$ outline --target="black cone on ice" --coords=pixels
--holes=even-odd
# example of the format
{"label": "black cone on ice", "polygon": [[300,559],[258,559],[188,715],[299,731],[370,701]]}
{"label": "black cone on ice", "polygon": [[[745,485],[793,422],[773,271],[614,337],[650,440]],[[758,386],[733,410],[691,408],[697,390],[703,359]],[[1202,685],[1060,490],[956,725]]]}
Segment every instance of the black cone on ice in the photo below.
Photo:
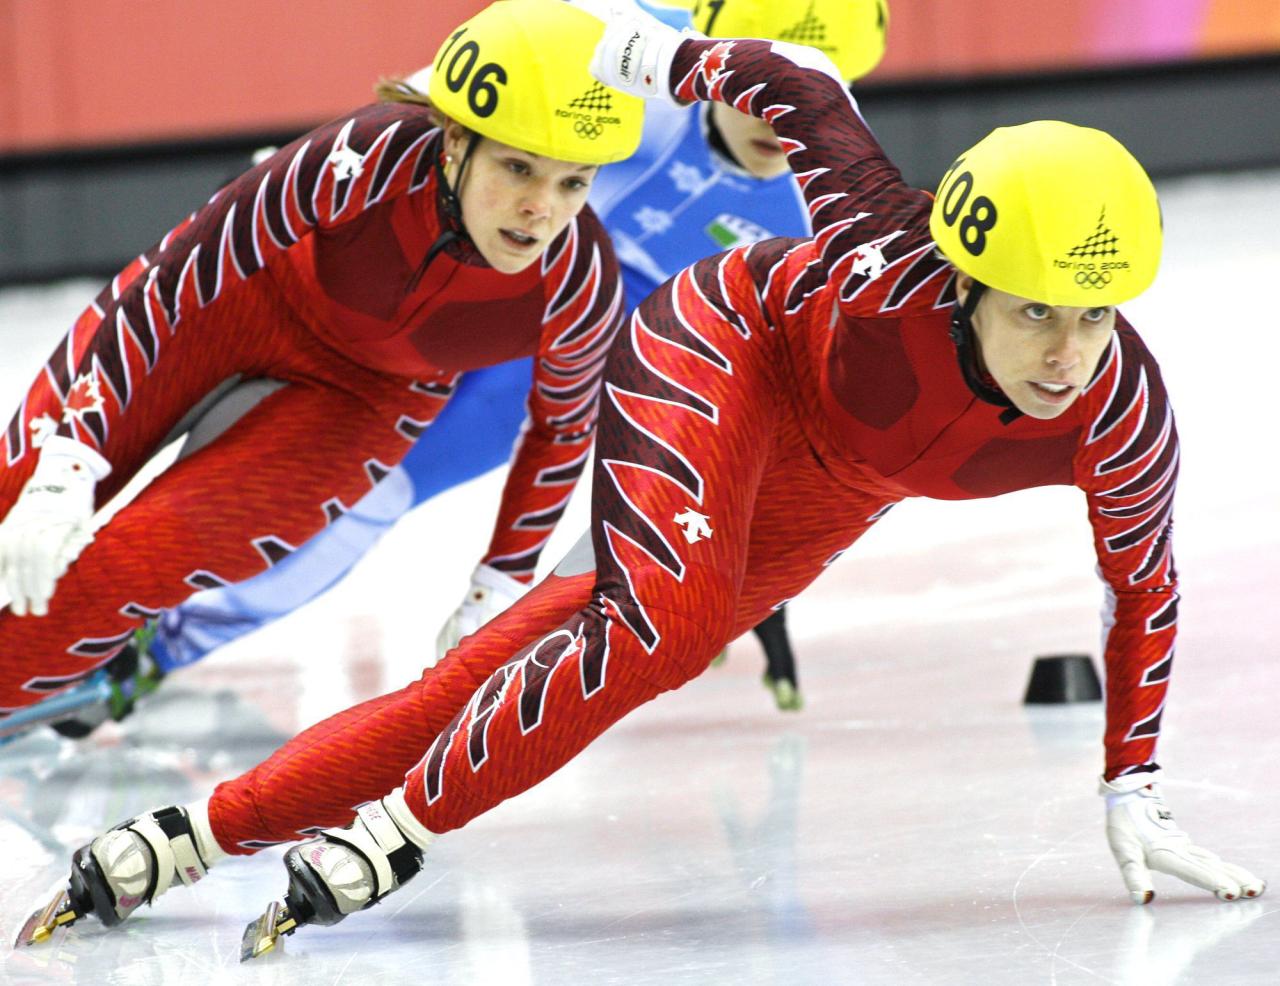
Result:
{"label": "black cone on ice", "polygon": [[1024,698],[1024,704],[1058,704],[1101,700],[1102,695],[1101,684],[1091,658],[1088,654],[1041,655],[1035,659]]}

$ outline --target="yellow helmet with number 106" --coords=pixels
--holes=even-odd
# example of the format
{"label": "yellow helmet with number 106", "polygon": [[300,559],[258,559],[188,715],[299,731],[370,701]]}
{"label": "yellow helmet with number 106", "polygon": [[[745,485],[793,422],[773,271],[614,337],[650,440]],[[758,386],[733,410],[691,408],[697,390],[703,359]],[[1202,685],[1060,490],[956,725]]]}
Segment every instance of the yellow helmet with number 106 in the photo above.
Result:
{"label": "yellow helmet with number 106", "polygon": [[599,20],[561,0],[497,0],[455,29],[443,42],[433,61],[427,83],[432,103],[444,114],[476,133],[536,155],[582,164],[603,164],[628,158],[639,145],[643,121],[643,101],[596,82],[587,67],[604,28]]}
{"label": "yellow helmet with number 106", "polygon": [[883,57],[888,20],[887,0],[695,0],[692,12],[693,27],[710,37],[728,38],[743,37],[776,40],[818,48],[832,60],[847,81],[857,80],[871,71]]}
{"label": "yellow helmet with number 106", "polygon": [[1055,121],[1040,121],[995,130],[955,161],[941,181],[931,213],[930,230],[939,249],[955,267],[991,288],[1046,304],[1092,308],[1118,304],[1136,297],[1154,281],[1162,249],[1162,222],[1155,189],[1140,163],[1114,138],[1105,132]]}

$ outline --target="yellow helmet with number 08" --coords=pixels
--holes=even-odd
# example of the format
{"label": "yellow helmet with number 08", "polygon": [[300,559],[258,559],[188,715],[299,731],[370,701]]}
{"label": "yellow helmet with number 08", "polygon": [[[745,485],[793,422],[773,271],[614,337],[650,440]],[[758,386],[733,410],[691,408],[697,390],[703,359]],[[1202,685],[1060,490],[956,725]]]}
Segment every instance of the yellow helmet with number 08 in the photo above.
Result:
{"label": "yellow helmet with number 08", "polygon": [[930,230],[938,247],[957,269],[998,290],[1046,304],[1092,308],[1118,304],[1142,293],[1153,282],[1161,256],[1162,224],[1155,188],[1139,162],[1113,137],[1102,131],[1055,121],[1038,121],[1017,126],[998,128],[957,159],[941,180],[931,212]]}
{"label": "yellow helmet with number 08", "polygon": [[643,101],[598,83],[587,69],[604,27],[599,20],[561,0],[497,0],[449,33],[434,58],[427,80],[431,102],[444,114],[478,134],[534,154],[581,164],[605,164],[629,157],[639,145],[643,120]]}
{"label": "yellow helmet with number 08", "polygon": [[784,41],[817,48],[831,58],[845,79],[851,82],[867,74],[878,64],[884,54],[888,21],[887,0],[696,0],[692,5],[693,27],[707,36],[724,38],[745,37]]}

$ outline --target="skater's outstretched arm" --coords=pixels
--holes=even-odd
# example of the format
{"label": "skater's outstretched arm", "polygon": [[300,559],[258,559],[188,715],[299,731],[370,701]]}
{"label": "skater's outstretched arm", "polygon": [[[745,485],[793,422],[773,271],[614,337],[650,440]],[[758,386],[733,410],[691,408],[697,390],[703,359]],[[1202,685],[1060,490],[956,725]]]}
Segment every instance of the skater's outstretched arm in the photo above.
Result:
{"label": "skater's outstretched arm", "polygon": [[[791,312],[806,296],[829,282],[838,283],[840,308],[848,315],[877,315],[888,299],[900,313],[933,307],[942,285],[920,291],[925,281],[949,269],[949,263],[934,256],[928,222],[933,196],[907,185],[868,127],[836,66],[819,50],[784,42],[746,39],[705,39],[679,34],[625,0],[576,0],[607,23],[593,63],[593,71],[604,83],[653,98],[678,101],[715,100],[768,122],[782,144],[808,204],[815,239],[821,248],[806,276],[796,282],[786,304]],[[876,291],[866,290],[878,280]]]}

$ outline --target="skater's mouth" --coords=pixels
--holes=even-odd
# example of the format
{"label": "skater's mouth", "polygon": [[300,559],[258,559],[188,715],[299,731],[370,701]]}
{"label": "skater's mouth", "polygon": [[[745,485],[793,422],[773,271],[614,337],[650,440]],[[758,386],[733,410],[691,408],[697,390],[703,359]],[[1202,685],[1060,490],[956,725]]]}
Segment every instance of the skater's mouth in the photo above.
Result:
{"label": "skater's mouth", "polygon": [[527,250],[539,242],[537,237],[533,235],[518,229],[501,228],[499,232],[505,242],[518,250]]}
{"label": "skater's mouth", "polygon": [[1051,404],[1062,404],[1070,400],[1077,389],[1074,385],[1066,382],[1036,381],[1028,381],[1030,387],[1039,399]]}

